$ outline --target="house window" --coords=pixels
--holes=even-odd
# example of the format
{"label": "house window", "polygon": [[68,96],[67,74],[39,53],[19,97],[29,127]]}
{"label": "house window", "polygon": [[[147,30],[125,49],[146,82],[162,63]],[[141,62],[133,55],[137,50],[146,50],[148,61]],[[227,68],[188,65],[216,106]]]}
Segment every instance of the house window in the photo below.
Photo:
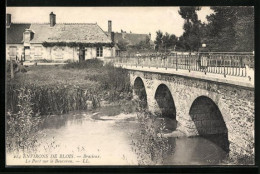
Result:
{"label": "house window", "polygon": [[16,56],[17,54],[17,47],[15,46],[10,46],[9,48],[10,56]]}
{"label": "house window", "polygon": [[97,57],[103,57],[103,48],[101,47],[99,47],[95,50],[97,50],[97,55],[96,53]]}
{"label": "house window", "polygon": [[40,46],[36,46],[35,49],[35,56],[41,56],[41,53],[42,49],[41,51],[42,47]]}
{"label": "house window", "polygon": [[53,55],[55,59],[63,59],[63,51],[64,49],[60,47],[54,47],[53,50]]}

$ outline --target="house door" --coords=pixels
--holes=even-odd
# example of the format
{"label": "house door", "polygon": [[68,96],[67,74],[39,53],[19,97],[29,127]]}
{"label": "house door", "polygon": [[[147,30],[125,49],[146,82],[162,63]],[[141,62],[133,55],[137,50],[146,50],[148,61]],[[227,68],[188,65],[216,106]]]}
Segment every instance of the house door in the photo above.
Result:
{"label": "house door", "polygon": [[82,46],[79,50],[79,60],[80,62],[85,60],[85,48],[83,47]]}
{"label": "house door", "polygon": [[24,47],[24,55],[25,53],[24,59],[26,60],[30,60],[31,59],[30,52],[30,47]]}

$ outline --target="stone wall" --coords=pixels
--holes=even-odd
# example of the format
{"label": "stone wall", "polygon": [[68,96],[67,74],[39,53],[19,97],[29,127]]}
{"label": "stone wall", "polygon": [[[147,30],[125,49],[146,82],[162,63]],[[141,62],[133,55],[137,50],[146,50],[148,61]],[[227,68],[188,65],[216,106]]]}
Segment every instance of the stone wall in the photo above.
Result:
{"label": "stone wall", "polygon": [[[212,100],[218,108],[226,125],[228,133],[228,138],[230,145],[230,155],[240,154],[241,155],[245,154],[254,156],[254,125],[255,119],[254,106],[254,88],[249,88],[221,83],[174,75],[162,74],[157,74],[148,72],[134,71],[130,71],[130,75],[132,86],[136,77],[139,77],[143,80],[147,95],[148,109],[153,112],[160,110],[160,109],[154,98],[157,87],[161,84],[165,84],[171,92],[176,108],[176,119],[178,123],[177,129],[183,132],[188,136],[195,136],[199,134],[193,119],[190,115],[190,110],[194,101],[199,97],[204,96]],[[211,120],[211,122],[203,121],[202,126],[210,125],[213,127],[219,124],[219,121],[215,121]],[[221,132],[217,127],[212,133]]]}

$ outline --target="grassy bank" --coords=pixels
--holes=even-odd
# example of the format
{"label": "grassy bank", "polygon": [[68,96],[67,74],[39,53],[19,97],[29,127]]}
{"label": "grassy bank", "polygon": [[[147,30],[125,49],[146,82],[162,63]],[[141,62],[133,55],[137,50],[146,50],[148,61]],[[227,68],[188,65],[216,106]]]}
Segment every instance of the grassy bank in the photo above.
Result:
{"label": "grassy bank", "polygon": [[100,107],[104,103],[111,103],[115,102],[120,103],[132,99],[132,94],[130,86],[130,80],[127,71],[120,68],[116,68],[109,64],[103,66],[103,62],[97,59],[93,59],[82,63],[70,63],[66,65],[52,66],[35,66],[27,67],[25,72],[20,72],[16,73],[14,79],[7,78],[7,86],[6,90],[7,94],[7,101],[6,105],[7,115],[7,142],[9,148],[14,150],[14,144],[21,144],[21,142],[28,142],[23,146],[32,146],[33,142],[36,142],[37,137],[29,139],[29,137],[34,137],[30,134],[37,131],[37,127],[45,116],[63,114],[77,110],[86,110]]}
{"label": "grassy bank", "polygon": [[131,94],[130,81],[127,73],[125,70],[108,65],[103,66],[103,63],[98,60],[91,60],[89,64],[87,61],[84,63],[71,63],[64,66],[36,66],[28,67],[26,73],[17,73],[13,80],[8,81],[7,86],[7,109],[17,112],[20,109],[17,106],[17,99],[22,89],[28,90],[32,91],[32,100],[34,112],[40,112],[41,115],[52,114],[61,114],[66,113],[69,111],[86,109],[89,107],[98,107],[101,101],[107,101],[111,102],[131,98]]}

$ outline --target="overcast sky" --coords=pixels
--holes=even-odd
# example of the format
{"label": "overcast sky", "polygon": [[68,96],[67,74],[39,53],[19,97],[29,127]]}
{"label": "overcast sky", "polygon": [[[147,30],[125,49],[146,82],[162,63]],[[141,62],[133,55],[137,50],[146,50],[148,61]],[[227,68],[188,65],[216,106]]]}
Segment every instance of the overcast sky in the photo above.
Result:
{"label": "overcast sky", "polygon": [[[9,7],[6,9],[7,13],[12,13],[12,22],[41,23],[45,22],[49,22],[49,14],[53,11],[56,15],[56,23],[97,23],[105,31],[107,31],[107,21],[110,20],[112,21],[112,30],[115,32],[120,32],[121,29],[127,32],[145,34],[152,33],[152,40],[155,40],[156,31],[160,29],[163,33],[167,32],[171,34],[174,34],[179,37],[183,34],[183,29],[182,29],[184,21],[178,13],[179,7]],[[208,7],[203,7],[198,13],[199,18],[202,22],[206,22],[206,15],[212,13],[212,10]]]}

